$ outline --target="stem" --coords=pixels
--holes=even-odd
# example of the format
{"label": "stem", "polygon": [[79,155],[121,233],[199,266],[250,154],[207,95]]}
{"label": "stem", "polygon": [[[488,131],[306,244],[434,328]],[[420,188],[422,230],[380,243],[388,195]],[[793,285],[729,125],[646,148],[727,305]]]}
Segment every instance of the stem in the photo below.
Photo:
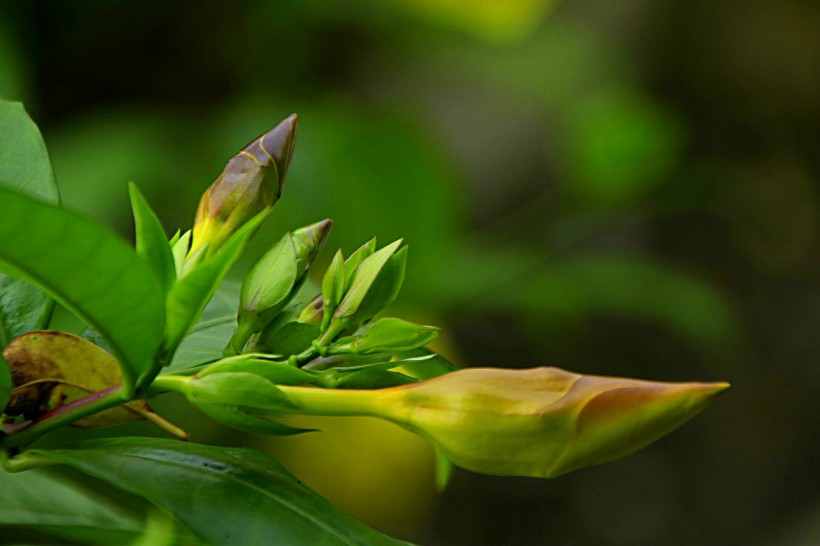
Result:
{"label": "stem", "polygon": [[223,352],[223,356],[233,356],[241,353],[253,333],[256,329],[257,318],[255,314],[241,314],[238,320],[237,327],[228,344]]}
{"label": "stem", "polygon": [[190,436],[187,432],[176,426],[155,413],[150,411],[139,411],[140,414],[148,421],[154,425],[180,440],[186,441],[189,440]]}
{"label": "stem", "polygon": [[44,414],[29,427],[4,437],[2,443],[6,449],[14,448],[31,441],[52,430],[77,421],[85,417],[122,404],[130,400],[121,394],[122,385],[115,385],[104,390],[67,404],[58,407]]}
{"label": "stem", "polygon": [[161,394],[167,392],[173,392],[185,395],[187,395],[189,388],[189,382],[193,380],[193,376],[187,376],[167,374],[156,377],[150,387],[150,391],[152,395]]}
{"label": "stem", "polygon": [[291,411],[282,410],[297,414],[327,416],[373,416],[385,418],[390,418],[388,408],[386,404],[388,393],[384,391],[333,389],[276,385],[297,408]]}
{"label": "stem", "polygon": [[0,464],[7,472],[14,473],[20,472],[44,466],[59,465],[61,462],[41,455],[31,454],[18,455],[14,457],[10,458],[5,450],[0,450]]}
{"label": "stem", "polygon": [[323,334],[314,342],[314,346],[320,349],[320,350],[332,342],[335,337],[344,330],[347,325],[340,320],[333,320]]}
{"label": "stem", "polygon": [[289,364],[295,367],[300,367],[309,361],[316,357],[320,355],[319,351],[314,347],[309,347],[302,352],[298,355],[294,355],[290,357],[287,361]]}

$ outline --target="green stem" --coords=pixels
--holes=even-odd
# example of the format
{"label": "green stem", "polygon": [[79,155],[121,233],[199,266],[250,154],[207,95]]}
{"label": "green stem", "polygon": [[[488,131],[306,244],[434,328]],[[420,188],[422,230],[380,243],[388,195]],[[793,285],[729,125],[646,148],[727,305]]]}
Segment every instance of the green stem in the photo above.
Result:
{"label": "green stem", "polygon": [[44,414],[30,426],[15,433],[10,434],[3,438],[2,443],[7,450],[18,447],[33,440],[50,431],[94,414],[120,405],[129,401],[127,397],[123,396],[121,385],[117,385],[78,400],[58,407]]}
{"label": "green stem", "polygon": [[279,385],[277,386],[296,407],[291,413],[308,415],[331,416],[373,416],[385,418],[390,418],[387,401],[389,395],[387,391],[365,390],[328,389],[323,388],[290,386]]}
{"label": "green stem", "polygon": [[184,395],[188,394],[190,381],[194,380],[194,376],[188,376],[167,374],[156,377],[150,387],[150,391],[152,395],[156,395],[168,392],[174,392]]}
{"label": "green stem", "polygon": [[237,327],[228,344],[223,352],[223,356],[233,356],[241,353],[253,333],[255,332],[257,324],[257,318],[255,314],[241,314],[238,319]]}
{"label": "green stem", "polygon": [[341,320],[333,320],[323,334],[313,343],[319,348],[323,348],[332,343],[333,339],[346,328],[347,325]]}
{"label": "green stem", "polygon": [[41,455],[27,453],[10,458],[5,450],[0,450],[0,464],[7,472],[14,473],[25,471],[34,468],[62,464],[58,461]]}
{"label": "green stem", "polygon": [[309,347],[302,352],[298,355],[293,355],[288,358],[287,362],[291,365],[295,367],[300,367],[309,361],[316,357],[320,355],[319,351],[314,347]]}

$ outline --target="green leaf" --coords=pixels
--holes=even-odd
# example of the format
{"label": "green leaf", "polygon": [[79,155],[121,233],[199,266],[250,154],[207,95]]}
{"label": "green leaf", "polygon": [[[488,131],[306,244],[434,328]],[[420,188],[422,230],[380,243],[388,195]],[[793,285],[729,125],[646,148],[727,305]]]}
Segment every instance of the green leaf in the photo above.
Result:
{"label": "green leaf", "polygon": [[174,260],[174,264],[176,272],[176,276],[182,276],[184,262],[189,250],[192,235],[192,231],[189,230],[182,234],[169,241],[169,246],[171,247]]}
{"label": "green leaf", "polygon": [[22,104],[0,100],[0,176],[1,184],[23,194],[29,195],[41,201],[55,204],[59,202],[59,196],[45,144],[37,127],[28,116]]}
{"label": "green leaf", "polygon": [[176,351],[170,365],[163,369],[163,373],[178,373],[205,364],[217,361],[222,358],[223,349],[233,333],[236,327],[235,312],[221,320],[215,320],[207,322],[200,322],[184,339]]}
{"label": "green leaf", "polygon": [[0,414],[2,414],[2,408],[5,408],[9,401],[12,388],[12,380],[8,364],[3,357],[0,351]]}
{"label": "green leaf", "polygon": [[0,523],[4,536],[11,533],[10,528],[34,530],[58,537],[88,543],[127,544],[141,535],[142,523],[133,516],[115,508],[110,500],[95,494],[42,469],[34,469],[14,474],[0,471]]}
{"label": "green leaf", "polygon": [[421,380],[431,379],[460,369],[440,355],[427,348],[421,348],[403,353],[400,361],[402,364],[402,372],[415,378]]}
{"label": "green leaf", "polygon": [[201,315],[198,323],[194,326],[175,352],[172,361],[161,373],[165,374],[181,372],[205,364],[221,360],[223,349],[233,333],[236,326],[236,311],[238,298],[239,284],[231,282],[223,282],[218,288]]}
{"label": "green leaf", "polygon": [[302,370],[319,371],[333,368],[346,369],[359,369],[377,364],[381,365],[391,360],[392,355],[387,354],[366,355],[342,354],[316,358],[301,367]]}
{"label": "green leaf", "polygon": [[[46,148],[38,129],[26,113],[21,104],[0,100],[0,185],[49,203],[59,203],[59,196]],[[38,289],[23,281],[0,274],[0,345],[4,346],[16,337],[29,331],[45,328],[50,319],[54,301]]]}
{"label": "green leaf", "polygon": [[37,288],[19,279],[0,274],[0,346],[5,346],[15,338],[27,332],[45,328],[51,318],[54,301]]}
{"label": "green leaf", "polygon": [[218,546],[266,544],[363,545],[373,546],[402,544],[350,518],[303,484],[272,458],[253,450],[216,447],[152,438],[120,438],[87,442],[77,445],[75,449],[47,450],[31,450],[24,455],[44,456],[71,466],[129,492],[146,498],[176,517],[203,540]]}
{"label": "green leaf", "polygon": [[133,392],[136,379],[150,369],[163,335],[164,314],[162,293],[153,274],[126,243],[103,227],[70,212],[0,188],[0,200],[3,204],[3,213],[0,217],[0,258],[0,268],[42,288],[51,296],[98,331],[106,341],[121,365],[126,393]]}
{"label": "green leaf", "polygon": [[254,434],[271,435],[281,436],[299,434],[316,430],[293,427],[268,418],[264,415],[249,413],[238,406],[234,406],[218,404],[198,403],[194,406],[212,419],[223,424],[242,431]]}
{"label": "green leaf", "polygon": [[217,253],[177,280],[168,296],[167,307],[167,328],[165,349],[167,353],[172,354],[197,320],[230,268],[240,256],[247,243],[267,215],[269,211],[263,211],[236,231],[224,244]]}
{"label": "green leaf", "polygon": [[134,183],[129,183],[129,190],[135,223],[136,241],[136,251],[138,256],[143,259],[156,276],[160,284],[167,292],[176,280],[175,260],[164,230],[158,218]]}
{"label": "green leaf", "polygon": [[267,328],[260,334],[256,349],[275,354],[288,356],[297,355],[311,346],[312,341],[318,338],[320,334],[319,324],[308,324],[296,321],[288,321],[277,324],[272,324],[273,328]]}
{"label": "green leaf", "polygon": [[393,371],[381,369],[377,367],[363,369],[339,374],[335,382],[335,387],[345,389],[376,389],[393,387],[415,382],[415,379],[406,375]]}

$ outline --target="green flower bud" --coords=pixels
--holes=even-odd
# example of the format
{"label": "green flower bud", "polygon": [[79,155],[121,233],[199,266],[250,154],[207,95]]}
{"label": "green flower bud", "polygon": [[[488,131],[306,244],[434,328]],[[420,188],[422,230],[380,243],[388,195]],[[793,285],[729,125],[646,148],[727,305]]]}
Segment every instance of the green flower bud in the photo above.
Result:
{"label": "green flower bud", "polygon": [[207,245],[207,254],[212,254],[237,229],[264,209],[272,207],[280,196],[294,148],[298,117],[294,114],[269,131],[254,140],[228,162],[222,173],[203,195],[196,211],[190,255]]}
{"label": "green flower bud", "polygon": [[689,420],[730,385],[726,383],[668,383],[581,375],[554,368],[536,368],[525,370],[474,368],[454,372],[429,380],[389,389],[371,390],[325,390],[306,387],[282,387],[283,394],[298,407],[294,412],[324,415],[369,415],[387,419],[413,431],[432,442],[441,454],[458,466],[483,474],[540,477],[555,477],[574,470],[622,458],[652,443]]}
{"label": "green flower bud", "polygon": [[[331,282],[335,288],[331,291],[326,290],[328,283],[323,281],[323,295],[328,299],[330,292],[339,303],[331,318],[328,322],[328,306],[324,311],[326,315],[323,321],[324,334],[316,343],[324,348],[338,335],[346,329],[356,324],[371,318],[382,310],[396,298],[403,282],[406,265],[407,247],[400,248],[403,241],[400,239],[365,257],[366,252],[361,252],[362,259],[352,272],[345,271],[343,277],[338,272],[343,268],[335,257],[330,271],[335,271]],[[344,281],[344,290],[343,297],[339,297],[338,288],[341,284],[340,279]],[[345,262],[343,269],[347,269],[349,262]],[[367,250],[369,243],[362,248]],[[329,280],[326,274],[325,281]]]}
{"label": "green flower bud", "polygon": [[299,323],[314,325],[318,325],[322,322],[324,314],[324,303],[322,294],[319,294],[307,304],[301,311],[297,319]]}
{"label": "green flower bud", "polygon": [[392,353],[412,350],[431,343],[438,335],[439,327],[419,325],[396,318],[383,318],[373,323],[363,335],[339,341],[328,348],[328,354],[339,354],[350,353],[359,354]]}
{"label": "green flower bud", "polygon": [[309,268],[325,240],[332,224],[331,220],[327,219],[299,229],[285,236],[258,260],[248,273],[241,287],[237,330],[230,343],[226,354],[235,354],[242,351],[246,342],[253,333],[260,331],[282,311],[297,293],[304,281]]}
{"label": "green flower bud", "polygon": [[[284,425],[276,420],[281,417],[281,409],[293,407],[270,379],[282,377],[280,371],[285,365],[278,366],[279,370],[272,366],[276,363],[256,361],[227,362],[210,366],[195,376],[164,375],[155,382],[155,386],[167,391],[176,392],[185,396],[189,403],[213,419],[231,427],[248,432],[263,434],[287,435],[308,431]],[[293,373],[284,372],[286,378]],[[261,370],[274,373],[257,373]]]}
{"label": "green flower bud", "polygon": [[581,375],[554,368],[537,368],[526,370],[476,368],[456,372],[431,380],[396,390],[387,411],[390,417],[432,441],[445,456],[458,466],[485,474],[554,477],[571,471],[621,458],[643,448],[667,434],[697,414],[719,393],[729,387],[727,383],[667,383]]}
{"label": "green flower bud", "polygon": [[345,264],[344,257],[341,250],[338,250],[334,256],[324,275],[322,282],[322,295],[323,309],[321,325],[321,331],[326,330],[329,325],[335,310],[344,295],[345,285]]}

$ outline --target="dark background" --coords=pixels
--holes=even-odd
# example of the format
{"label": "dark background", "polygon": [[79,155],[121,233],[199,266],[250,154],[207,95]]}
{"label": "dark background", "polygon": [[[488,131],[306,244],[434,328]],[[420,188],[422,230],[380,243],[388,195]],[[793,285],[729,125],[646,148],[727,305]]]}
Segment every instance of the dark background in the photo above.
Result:
{"label": "dark background", "polygon": [[408,278],[395,310],[400,316],[445,327],[438,349],[460,364],[520,367],[555,365],[579,372],[669,380],[729,380],[734,387],[693,422],[631,458],[552,480],[493,478],[459,471],[441,496],[432,489],[432,456],[426,444],[393,427],[355,420],[322,420],[323,433],[293,439],[238,438],[205,423],[188,423],[196,441],[250,443],[275,455],[307,482],[371,525],[403,538],[433,545],[592,544],[667,545],[820,543],[820,478],[818,474],[820,387],[820,252],[820,153],[820,4],[809,0],[566,0],[438,0],[166,2],[106,1],[0,1],[0,97],[22,100],[44,133],[65,203],[131,235],[126,182],[135,180],[170,230],[189,227],[198,196],[242,145],[290,113],[300,113],[300,136],[284,196],[257,243],[258,250],[288,229],[329,216],[336,221],[328,246],[349,252],[374,234],[383,243],[404,235],[411,248]]}

